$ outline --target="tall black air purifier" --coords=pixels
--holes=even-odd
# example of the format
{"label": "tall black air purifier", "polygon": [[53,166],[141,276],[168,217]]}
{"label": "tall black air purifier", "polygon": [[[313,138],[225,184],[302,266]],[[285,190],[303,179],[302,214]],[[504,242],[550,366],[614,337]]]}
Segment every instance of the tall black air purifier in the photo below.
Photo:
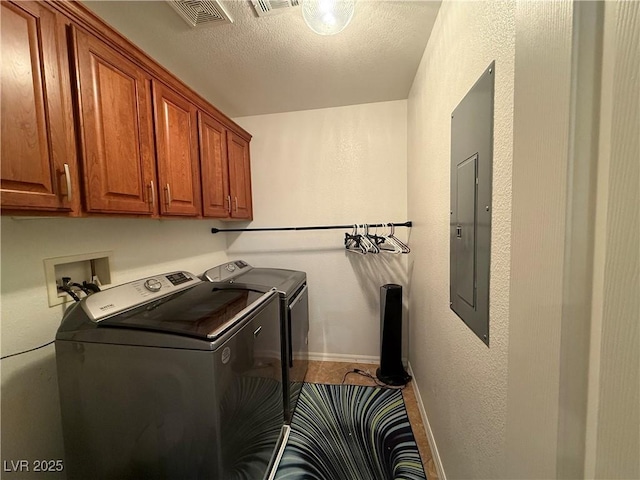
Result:
{"label": "tall black air purifier", "polygon": [[380,295],[381,336],[380,367],[376,372],[377,378],[385,384],[394,386],[405,385],[411,378],[405,370],[402,364],[402,286],[395,284],[386,284],[381,287]]}

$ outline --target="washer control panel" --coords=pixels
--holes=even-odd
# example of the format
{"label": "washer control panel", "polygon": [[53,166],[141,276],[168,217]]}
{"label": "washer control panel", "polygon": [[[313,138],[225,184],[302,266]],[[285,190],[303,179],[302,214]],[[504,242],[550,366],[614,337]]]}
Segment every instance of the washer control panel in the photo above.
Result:
{"label": "washer control panel", "polygon": [[98,321],[148,302],[189,288],[201,282],[196,276],[191,273],[183,271],[177,271],[142,279],[121,285],[90,295],[82,300],[82,306],[86,314],[94,321]]}
{"label": "washer control panel", "polygon": [[156,292],[160,290],[162,288],[162,284],[159,280],[155,278],[151,278],[151,279],[145,281],[144,285],[148,290],[152,292]]}
{"label": "washer control panel", "polygon": [[242,260],[236,260],[212,268],[206,271],[203,276],[205,279],[211,282],[223,282],[231,279],[238,275],[247,271],[252,268],[248,263]]}

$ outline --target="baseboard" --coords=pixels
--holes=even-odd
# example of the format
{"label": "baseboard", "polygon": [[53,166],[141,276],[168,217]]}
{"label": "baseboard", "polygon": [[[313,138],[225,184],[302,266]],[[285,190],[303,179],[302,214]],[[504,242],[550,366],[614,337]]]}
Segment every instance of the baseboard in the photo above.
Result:
{"label": "baseboard", "polygon": [[344,354],[337,354],[318,352],[309,352],[308,359],[314,361],[330,361],[337,362],[356,363],[375,364],[379,364],[379,356],[354,355]]}
{"label": "baseboard", "polygon": [[414,373],[412,370],[410,362],[408,368],[409,373],[412,377],[413,388],[416,398],[419,410],[427,435],[429,444],[436,469],[440,480],[446,480],[446,476],[437,447],[435,440],[424,406],[417,383],[416,382]]}

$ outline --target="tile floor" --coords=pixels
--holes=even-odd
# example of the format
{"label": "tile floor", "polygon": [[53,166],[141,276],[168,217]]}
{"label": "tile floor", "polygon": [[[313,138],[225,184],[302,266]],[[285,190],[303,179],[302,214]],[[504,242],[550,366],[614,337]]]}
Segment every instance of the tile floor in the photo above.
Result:
{"label": "tile floor", "polygon": [[[375,386],[374,380],[356,373],[345,374],[355,369],[359,369],[374,375],[377,365],[356,363],[310,361],[306,377],[306,381],[314,383],[337,384],[343,383],[348,384]],[[416,442],[419,450],[428,480],[439,480],[428,442],[426,432],[419,411],[412,383],[410,382],[402,391],[408,415]]]}

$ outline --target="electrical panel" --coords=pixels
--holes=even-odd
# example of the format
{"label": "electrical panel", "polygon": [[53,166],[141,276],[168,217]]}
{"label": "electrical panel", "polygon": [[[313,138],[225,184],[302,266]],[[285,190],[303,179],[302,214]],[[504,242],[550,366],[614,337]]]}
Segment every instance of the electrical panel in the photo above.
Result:
{"label": "electrical panel", "polygon": [[450,236],[450,307],[483,342],[489,345],[489,290],[490,268],[492,179],[495,62],[492,62],[452,113],[451,120],[451,183]]}

